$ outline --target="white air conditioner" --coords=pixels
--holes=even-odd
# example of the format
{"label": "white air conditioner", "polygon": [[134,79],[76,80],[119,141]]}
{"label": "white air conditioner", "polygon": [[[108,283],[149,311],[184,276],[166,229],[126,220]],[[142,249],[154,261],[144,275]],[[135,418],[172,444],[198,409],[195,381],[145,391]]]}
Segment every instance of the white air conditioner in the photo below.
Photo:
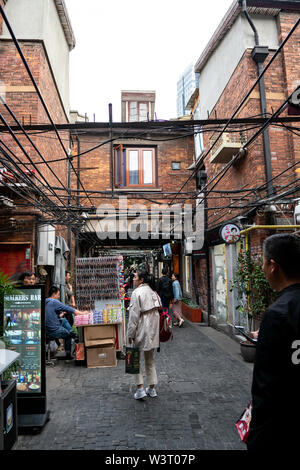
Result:
{"label": "white air conditioner", "polygon": [[190,236],[192,237],[187,237],[184,241],[184,256],[191,255],[193,251],[193,244],[195,241],[195,236]]}
{"label": "white air conditioner", "polygon": [[39,247],[38,252],[37,265],[51,266],[55,266],[55,227],[47,224],[48,225],[43,225],[39,226],[38,233],[38,245]]}
{"label": "white air conditioner", "polygon": [[298,200],[295,206],[294,215],[294,221],[295,225],[300,224],[300,200]]}
{"label": "white air conditioner", "polygon": [[215,132],[210,139],[210,146],[212,147],[215,142],[217,143],[214,146],[211,151],[210,163],[227,163],[231,160],[233,156],[237,154],[239,150],[247,141],[247,133],[245,130],[241,130],[238,132],[224,132],[218,140],[220,132]]}

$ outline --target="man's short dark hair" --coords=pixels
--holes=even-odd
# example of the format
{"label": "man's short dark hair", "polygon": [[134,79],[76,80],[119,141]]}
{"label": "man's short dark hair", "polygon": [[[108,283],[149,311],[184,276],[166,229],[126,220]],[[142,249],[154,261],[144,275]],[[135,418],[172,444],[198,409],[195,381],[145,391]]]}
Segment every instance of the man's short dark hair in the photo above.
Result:
{"label": "man's short dark hair", "polygon": [[162,274],[165,275],[168,273],[168,268],[164,267],[162,270]]}
{"label": "man's short dark hair", "polygon": [[65,271],[65,275],[70,274],[71,276],[71,271],[67,270]]}
{"label": "man's short dark hair", "polygon": [[179,279],[179,274],[177,273],[173,273],[173,274],[178,281]]}
{"label": "man's short dark hair", "polygon": [[60,287],[59,289],[58,287],[53,285],[53,286],[50,287],[48,295],[50,297],[54,294],[55,294],[60,291]]}
{"label": "man's short dark hair", "polygon": [[20,281],[24,281],[25,277],[32,277],[30,276],[35,275],[35,273],[31,271],[25,271],[20,275],[19,279]]}
{"label": "man's short dark hair", "polygon": [[300,239],[298,236],[291,234],[276,234],[270,236],[264,240],[263,247],[263,251],[264,257],[268,262],[272,259],[280,266],[283,272],[287,278],[300,277]]}

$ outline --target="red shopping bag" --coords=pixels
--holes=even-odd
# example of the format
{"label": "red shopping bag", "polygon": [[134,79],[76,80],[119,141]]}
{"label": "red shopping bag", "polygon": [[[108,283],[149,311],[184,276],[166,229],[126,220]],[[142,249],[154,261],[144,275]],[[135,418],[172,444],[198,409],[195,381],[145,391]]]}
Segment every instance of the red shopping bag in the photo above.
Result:
{"label": "red shopping bag", "polygon": [[250,430],[250,425],[252,414],[252,402],[249,403],[249,404],[243,412],[239,419],[235,424],[242,442],[246,443]]}
{"label": "red shopping bag", "polygon": [[85,355],[84,344],[82,343],[75,343],[75,360],[78,361],[83,361],[85,359]]}

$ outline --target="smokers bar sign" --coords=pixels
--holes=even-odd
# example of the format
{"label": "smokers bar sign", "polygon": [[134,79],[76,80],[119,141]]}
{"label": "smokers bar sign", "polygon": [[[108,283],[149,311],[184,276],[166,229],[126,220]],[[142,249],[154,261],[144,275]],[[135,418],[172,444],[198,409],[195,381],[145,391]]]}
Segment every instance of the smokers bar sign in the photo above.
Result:
{"label": "smokers bar sign", "polygon": [[4,298],[4,323],[6,335],[10,344],[9,348],[21,354],[20,363],[20,369],[12,376],[17,380],[17,392],[27,394],[32,393],[36,394],[41,392],[41,335],[42,337],[41,318],[42,311],[41,304],[42,300],[41,289],[34,289],[18,290],[18,294],[6,295]]}

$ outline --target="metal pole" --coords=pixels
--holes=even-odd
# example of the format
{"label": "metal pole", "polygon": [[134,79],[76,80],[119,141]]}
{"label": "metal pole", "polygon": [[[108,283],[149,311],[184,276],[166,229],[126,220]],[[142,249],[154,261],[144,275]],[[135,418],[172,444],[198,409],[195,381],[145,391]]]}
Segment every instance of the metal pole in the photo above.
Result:
{"label": "metal pole", "polygon": [[109,103],[109,118],[110,138],[110,149],[111,169],[111,197],[114,198],[114,161],[113,146],[112,135],[113,137],[112,124],[112,105],[113,104]]}

